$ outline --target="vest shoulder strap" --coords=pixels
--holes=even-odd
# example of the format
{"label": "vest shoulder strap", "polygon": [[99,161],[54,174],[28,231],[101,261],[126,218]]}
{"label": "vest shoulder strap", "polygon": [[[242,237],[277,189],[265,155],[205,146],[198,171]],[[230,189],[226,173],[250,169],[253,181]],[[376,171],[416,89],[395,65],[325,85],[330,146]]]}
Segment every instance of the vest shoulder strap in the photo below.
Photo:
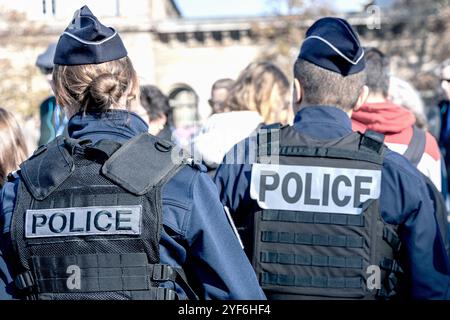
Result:
{"label": "vest shoulder strap", "polygon": [[174,144],[170,142],[151,135],[147,133],[143,133],[126,142],[120,149],[113,153],[109,159],[104,164],[102,168],[102,174],[111,181],[125,189],[131,193],[138,195],[143,195],[150,191],[153,187],[169,177],[185,160],[181,150],[177,148]]}
{"label": "vest shoulder strap", "polygon": [[360,149],[366,151],[370,151],[375,152],[381,155],[384,149],[384,140],[385,136],[383,134],[370,130],[368,130],[362,135],[360,145]]}
{"label": "vest shoulder strap", "polygon": [[21,164],[19,174],[28,190],[35,199],[40,200],[44,199],[67,179],[72,173],[74,169],[74,160],[68,151],[65,147],[63,136],[58,136],[57,138],[48,144],[40,147],[35,151],[32,157]]}
{"label": "vest shoulder strap", "polygon": [[142,195],[149,191],[183,163],[188,163],[181,150],[170,142],[153,136],[147,133],[143,133],[121,145],[113,141],[102,140],[95,144],[80,145],[80,141],[60,136],[48,144],[37,149],[31,158],[21,164],[19,174],[28,190],[34,198],[41,201],[46,198],[65,181],[70,177],[76,167],[70,149],[82,148],[86,157],[104,162],[102,173],[105,177],[133,194]]}
{"label": "vest shoulder strap", "polygon": [[417,167],[417,166],[420,161],[425,150],[426,140],[426,135],[425,131],[421,129],[414,125],[413,128],[413,134],[410,142],[407,149],[403,155],[406,158],[415,166]]}
{"label": "vest shoulder strap", "polygon": [[341,159],[359,160],[378,164],[382,164],[386,147],[384,144],[384,135],[373,131],[367,131],[363,134],[359,132],[354,132],[337,140],[319,140],[306,135],[301,134],[291,127],[282,127],[280,131],[280,144],[278,149],[272,148],[281,156],[321,157]]}
{"label": "vest shoulder strap", "polygon": [[264,129],[268,130],[277,129],[281,129],[283,127],[281,123],[275,123],[271,124],[263,124],[258,127],[258,129]]}

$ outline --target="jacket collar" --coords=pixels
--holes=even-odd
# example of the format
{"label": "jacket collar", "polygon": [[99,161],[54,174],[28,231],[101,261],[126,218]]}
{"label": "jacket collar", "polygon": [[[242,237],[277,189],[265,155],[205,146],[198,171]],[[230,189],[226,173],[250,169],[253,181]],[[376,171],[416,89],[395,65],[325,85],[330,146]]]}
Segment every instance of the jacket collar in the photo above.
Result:
{"label": "jacket collar", "polygon": [[299,132],[315,138],[326,140],[331,139],[336,139],[350,134],[352,131],[351,121],[347,114],[342,110],[332,106],[321,106],[313,106],[303,107],[295,116],[293,127]]}
{"label": "jacket collar", "polygon": [[90,113],[84,114],[80,112],[76,114],[69,120],[68,127],[68,134],[71,138],[78,139],[89,139],[94,143],[100,140],[106,139],[121,142],[128,140],[144,132],[148,132],[148,125],[135,113],[124,110],[110,110],[103,113]]}

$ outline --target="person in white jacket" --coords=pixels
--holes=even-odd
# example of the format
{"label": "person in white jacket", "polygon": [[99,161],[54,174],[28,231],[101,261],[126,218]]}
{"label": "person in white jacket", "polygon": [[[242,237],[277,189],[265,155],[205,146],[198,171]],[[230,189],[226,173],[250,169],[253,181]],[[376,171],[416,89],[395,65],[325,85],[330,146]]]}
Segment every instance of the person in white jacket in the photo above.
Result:
{"label": "person in white jacket", "polygon": [[194,139],[191,148],[197,159],[200,158],[210,171],[218,167],[227,152],[237,143],[247,137],[261,125],[279,122],[285,124],[289,122],[291,116],[289,112],[289,81],[282,71],[276,66],[269,62],[255,62],[247,66],[240,74],[238,78],[231,88],[223,105],[231,112],[214,114],[205,122],[198,136]]}

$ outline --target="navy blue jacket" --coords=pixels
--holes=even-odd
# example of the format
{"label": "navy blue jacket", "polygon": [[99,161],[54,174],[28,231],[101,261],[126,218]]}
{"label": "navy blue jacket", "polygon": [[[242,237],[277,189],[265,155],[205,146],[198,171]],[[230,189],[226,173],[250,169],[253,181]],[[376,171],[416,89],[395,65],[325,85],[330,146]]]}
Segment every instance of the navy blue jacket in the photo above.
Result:
{"label": "navy blue jacket", "polygon": [[[160,258],[162,263],[184,268],[193,288],[201,299],[266,299],[260,287],[253,270],[238,241],[225,215],[215,187],[208,175],[196,169],[186,166],[164,185],[162,192],[163,212],[163,226],[160,243]],[[69,121],[68,132],[70,137],[78,139],[89,139],[95,142],[104,139],[108,139],[123,142],[143,132],[147,132],[148,128],[144,121],[135,114],[124,111],[115,111],[108,118],[99,120],[89,115],[82,116],[78,113]],[[11,218],[14,207],[18,180],[6,183],[2,191],[0,201],[0,230],[2,231],[0,241],[0,299],[14,299],[8,291],[11,280],[11,266],[6,255],[1,254],[10,251],[10,238],[9,234]],[[177,292],[184,297],[182,289],[176,285]],[[173,289],[173,284],[169,282],[162,285]]]}
{"label": "navy blue jacket", "polygon": [[[449,262],[440,235],[437,231],[437,224],[433,212],[433,204],[428,195],[427,188],[418,171],[402,156],[392,151],[388,151],[383,162],[380,200],[381,216],[387,224],[400,225],[399,231],[405,255],[405,262],[410,279],[411,297],[421,299],[450,299],[450,276]],[[250,198],[249,188],[251,176],[251,164],[222,164],[216,173],[215,182],[219,190],[222,203],[230,209],[234,219],[242,219],[243,215],[259,210],[256,201]],[[327,140],[338,139],[352,132],[351,121],[346,113],[334,107],[326,106],[312,106],[301,109],[296,115],[293,126],[297,131],[316,139]]]}

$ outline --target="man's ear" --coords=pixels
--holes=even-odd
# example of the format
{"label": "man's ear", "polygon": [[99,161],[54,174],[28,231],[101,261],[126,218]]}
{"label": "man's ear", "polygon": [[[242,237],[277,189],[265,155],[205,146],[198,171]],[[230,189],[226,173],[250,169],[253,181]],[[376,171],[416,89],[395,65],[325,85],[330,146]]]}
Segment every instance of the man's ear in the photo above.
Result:
{"label": "man's ear", "polygon": [[355,105],[353,109],[353,111],[357,111],[366,101],[369,95],[369,90],[368,86],[364,85],[361,90],[360,93],[360,94]]}
{"label": "man's ear", "polygon": [[294,85],[293,96],[293,100],[294,104],[300,104],[303,97],[302,92],[302,88],[300,83],[298,79],[294,78]]}

